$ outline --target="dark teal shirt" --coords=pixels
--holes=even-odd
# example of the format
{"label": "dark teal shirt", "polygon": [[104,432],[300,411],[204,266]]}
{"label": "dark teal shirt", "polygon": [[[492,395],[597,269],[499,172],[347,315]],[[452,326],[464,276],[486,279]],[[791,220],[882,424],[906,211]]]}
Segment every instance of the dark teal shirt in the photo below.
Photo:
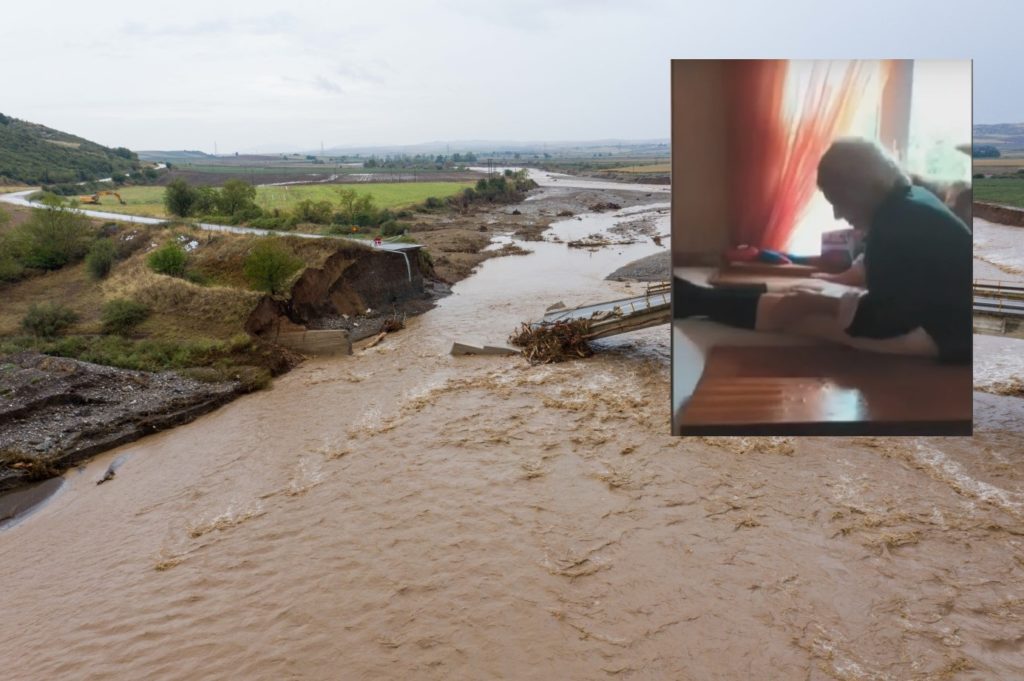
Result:
{"label": "dark teal shirt", "polygon": [[938,345],[941,361],[962,363],[971,361],[972,325],[972,235],[967,225],[933,194],[924,188],[913,186],[894,190],[877,209],[864,243],[864,260],[867,294],[861,299],[855,316],[847,331],[848,335],[873,338],[891,338],[922,327]]}

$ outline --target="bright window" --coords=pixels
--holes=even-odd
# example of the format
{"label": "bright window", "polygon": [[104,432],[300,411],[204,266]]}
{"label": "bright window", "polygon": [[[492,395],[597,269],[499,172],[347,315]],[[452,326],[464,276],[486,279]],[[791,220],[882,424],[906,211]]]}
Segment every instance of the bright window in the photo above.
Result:
{"label": "bright window", "polygon": [[[903,162],[907,171],[943,181],[969,181],[971,173],[971,158],[955,148],[971,142],[972,108],[971,65],[969,61],[915,61],[913,67],[908,148]],[[835,220],[831,206],[820,192],[816,192],[798,223],[787,250],[798,255],[816,255],[820,253],[821,232],[849,228],[847,222]],[[848,135],[877,139],[879,135],[881,96],[881,62],[877,64],[858,106]],[[795,108],[806,93],[810,62],[792,62],[787,82],[786,105]]]}

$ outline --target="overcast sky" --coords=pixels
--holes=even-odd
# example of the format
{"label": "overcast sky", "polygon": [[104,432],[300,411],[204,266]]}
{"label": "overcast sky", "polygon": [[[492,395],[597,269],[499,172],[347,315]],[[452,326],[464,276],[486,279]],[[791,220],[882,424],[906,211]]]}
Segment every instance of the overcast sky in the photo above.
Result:
{"label": "overcast sky", "polygon": [[245,1],[89,2],[58,0],[45,3],[5,3],[0,11],[1,112],[71,132],[107,145],[144,149],[219,149],[220,153],[261,149],[315,149],[321,145],[407,144],[440,140],[576,140],[610,138],[647,139],[669,137],[669,59],[698,57],[839,57],[974,58],[975,123],[1024,122],[1023,51],[1014,31],[1024,24],[1024,3],[1014,0],[982,0],[954,3],[943,0],[745,0],[659,1],[459,0],[392,2]]}

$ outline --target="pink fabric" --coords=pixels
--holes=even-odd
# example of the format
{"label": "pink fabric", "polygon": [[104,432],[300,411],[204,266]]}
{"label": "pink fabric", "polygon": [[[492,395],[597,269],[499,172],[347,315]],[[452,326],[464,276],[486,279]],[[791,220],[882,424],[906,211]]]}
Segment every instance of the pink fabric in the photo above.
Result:
{"label": "pink fabric", "polygon": [[862,62],[814,62],[804,98],[791,116],[785,98],[789,62],[781,60],[741,61],[730,62],[728,84],[731,136],[730,158],[736,177],[733,207],[733,245],[747,244],[773,250],[785,251],[802,214],[815,192],[817,163],[832,141],[849,127],[859,91],[867,85],[867,71]]}

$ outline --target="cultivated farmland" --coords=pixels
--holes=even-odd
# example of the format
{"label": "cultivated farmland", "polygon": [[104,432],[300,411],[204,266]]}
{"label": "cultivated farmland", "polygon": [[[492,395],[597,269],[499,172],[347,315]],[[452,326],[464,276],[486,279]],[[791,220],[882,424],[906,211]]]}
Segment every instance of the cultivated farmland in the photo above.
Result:
{"label": "cultivated farmland", "polygon": [[[256,203],[265,210],[278,209],[289,210],[304,199],[338,203],[338,189],[350,189],[361,195],[372,195],[378,208],[400,208],[423,202],[428,197],[445,198],[475,184],[472,182],[413,182],[407,183],[387,183],[331,184],[278,186],[257,186]],[[113,196],[101,196],[102,206],[87,206],[93,209],[127,214],[163,217],[168,215],[163,203],[164,188],[159,186],[122,187],[119,192],[126,204],[121,206]]]}

